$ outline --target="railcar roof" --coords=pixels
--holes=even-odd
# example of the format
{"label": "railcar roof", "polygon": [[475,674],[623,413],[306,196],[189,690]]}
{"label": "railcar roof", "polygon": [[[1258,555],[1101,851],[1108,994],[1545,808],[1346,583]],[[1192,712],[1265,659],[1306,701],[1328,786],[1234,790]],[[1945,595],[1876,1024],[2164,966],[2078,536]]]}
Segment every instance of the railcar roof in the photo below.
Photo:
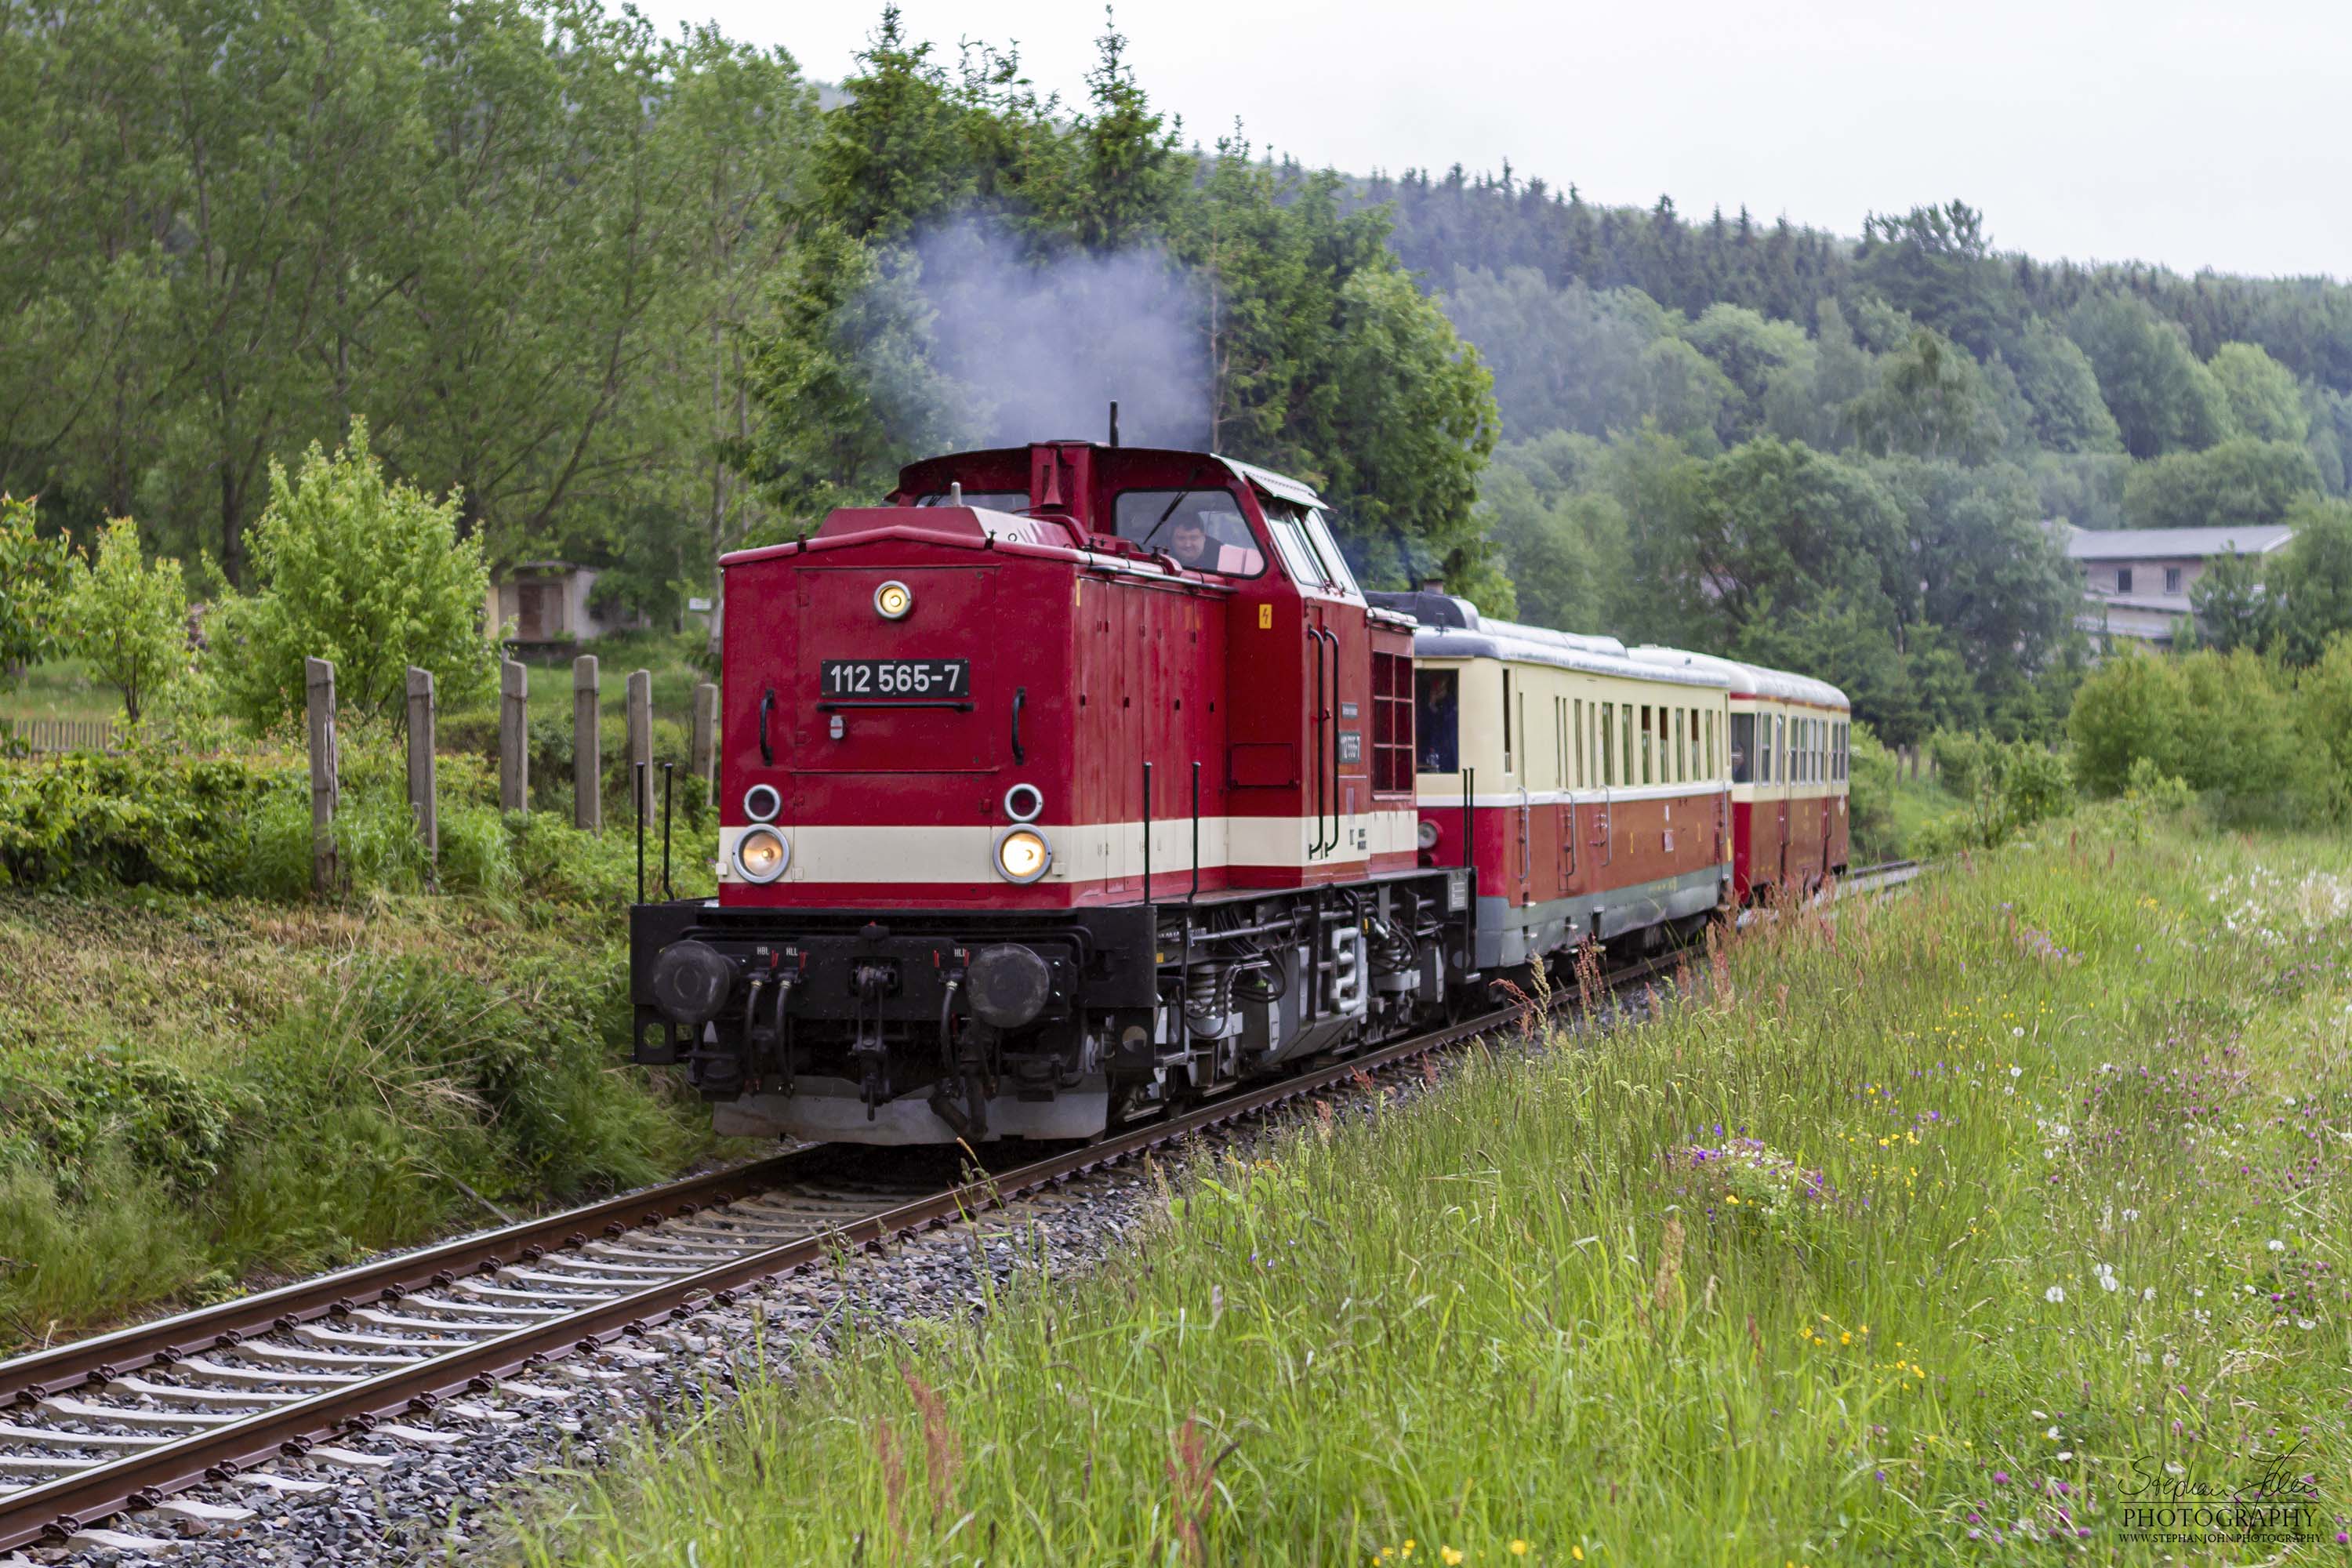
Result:
{"label": "railcar roof", "polygon": [[1675,668],[1633,659],[1618,639],[1485,618],[1467,600],[1429,592],[1369,595],[1374,605],[1415,616],[1414,653],[1416,658],[1493,658],[1515,663],[1545,665],[1589,673],[1723,689],[1730,684],[1726,675],[1711,670]]}
{"label": "railcar roof", "polygon": [[1711,668],[1720,672],[1737,694],[1818,704],[1843,709],[1851,706],[1844,693],[1833,685],[1801,674],[1744,663],[1711,655],[1655,645],[1643,645],[1632,650],[1630,657],[1642,663],[1677,668]]}

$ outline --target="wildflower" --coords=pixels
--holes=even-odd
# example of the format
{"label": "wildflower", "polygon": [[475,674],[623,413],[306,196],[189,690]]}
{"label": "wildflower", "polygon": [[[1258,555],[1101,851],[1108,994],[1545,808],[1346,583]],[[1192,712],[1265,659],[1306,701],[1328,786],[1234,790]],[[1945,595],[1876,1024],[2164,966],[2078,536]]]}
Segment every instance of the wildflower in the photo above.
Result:
{"label": "wildflower", "polygon": [[2045,1290],[2045,1300],[2053,1304],[2063,1303],[2065,1298],[2063,1287],[2053,1284]]}

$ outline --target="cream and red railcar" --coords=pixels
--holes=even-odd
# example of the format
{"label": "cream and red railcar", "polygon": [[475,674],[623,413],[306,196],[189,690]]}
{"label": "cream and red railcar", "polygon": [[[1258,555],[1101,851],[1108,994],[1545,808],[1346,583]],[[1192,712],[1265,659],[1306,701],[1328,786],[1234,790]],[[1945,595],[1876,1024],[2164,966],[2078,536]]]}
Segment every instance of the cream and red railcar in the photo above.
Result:
{"label": "cream and red railcar", "polygon": [[1433,863],[1459,858],[1466,819],[1478,876],[1475,966],[1485,970],[1562,952],[1587,940],[1656,942],[1678,927],[1693,927],[1727,901],[1732,876],[1727,749],[1729,679],[1722,670],[1673,668],[1632,657],[1619,640],[1488,620],[1465,600],[1425,593],[1372,595],[1374,603],[1413,615],[1420,842]]}
{"label": "cream and red railcar", "polygon": [[1810,677],[1677,649],[1644,647],[1633,650],[1634,659],[1664,668],[1710,671],[1728,681],[1734,897],[1744,905],[1771,896],[1802,896],[1846,869],[1849,858],[1848,805],[1851,706],[1839,688]]}

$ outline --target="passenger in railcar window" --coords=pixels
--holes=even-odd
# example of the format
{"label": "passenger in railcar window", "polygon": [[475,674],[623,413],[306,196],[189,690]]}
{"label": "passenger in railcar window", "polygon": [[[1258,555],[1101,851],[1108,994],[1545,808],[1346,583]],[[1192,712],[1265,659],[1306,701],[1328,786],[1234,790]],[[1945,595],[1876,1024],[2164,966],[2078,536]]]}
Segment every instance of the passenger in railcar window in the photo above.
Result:
{"label": "passenger in railcar window", "polygon": [[1416,730],[1420,749],[1419,770],[1423,773],[1453,773],[1459,770],[1458,738],[1458,684],[1455,671],[1423,669],[1416,671]]}

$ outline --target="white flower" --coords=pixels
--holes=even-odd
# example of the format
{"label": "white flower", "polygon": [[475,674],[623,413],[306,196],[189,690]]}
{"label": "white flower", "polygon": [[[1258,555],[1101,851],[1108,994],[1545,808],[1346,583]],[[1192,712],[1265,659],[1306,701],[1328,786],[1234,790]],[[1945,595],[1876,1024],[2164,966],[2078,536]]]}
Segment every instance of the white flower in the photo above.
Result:
{"label": "white flower", "polygon": [[2063,1287],[2053,1284],[2045,1290],[2045,1301],[2052,1303],[2063,1303],[2065,1298]]}

